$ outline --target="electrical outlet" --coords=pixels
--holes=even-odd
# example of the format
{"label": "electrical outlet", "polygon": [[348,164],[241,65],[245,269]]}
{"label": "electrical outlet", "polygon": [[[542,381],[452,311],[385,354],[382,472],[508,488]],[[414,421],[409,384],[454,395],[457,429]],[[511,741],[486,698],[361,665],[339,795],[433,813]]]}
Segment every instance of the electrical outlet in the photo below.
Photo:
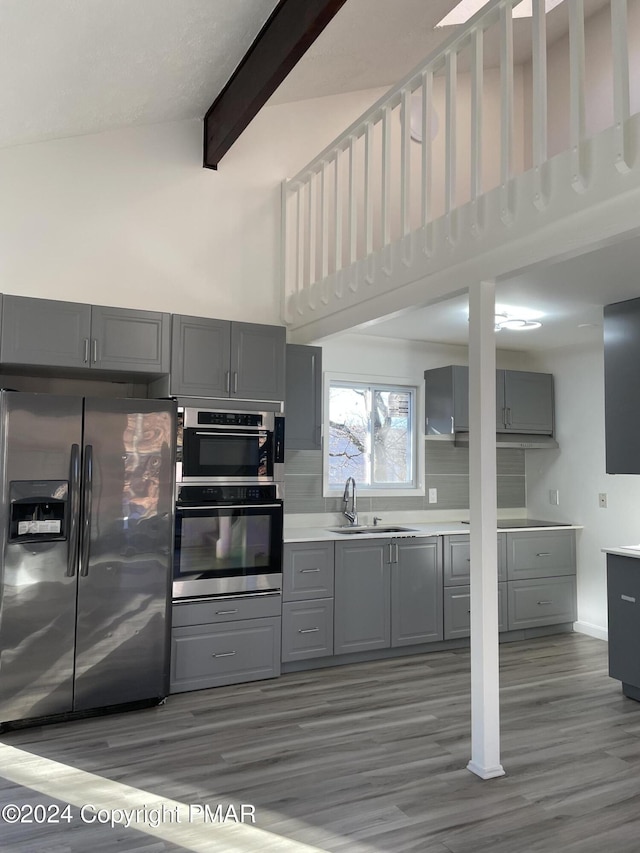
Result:
{"label": "electrical outlet", "polygon": [[549,501],[551,505],[558,506],[559,504],[559,492],[557,489],[549,490]]}
{"label": "electrical outlet", "polygon": [[602,508],[607,508],[607,494],[605,493],[599,493],[598,498],[599,507]]}
{"label": "electrical outlet", "polygon": [[428,503],[433,504],[437,503],[437,488],[429,488],[428,491]]}

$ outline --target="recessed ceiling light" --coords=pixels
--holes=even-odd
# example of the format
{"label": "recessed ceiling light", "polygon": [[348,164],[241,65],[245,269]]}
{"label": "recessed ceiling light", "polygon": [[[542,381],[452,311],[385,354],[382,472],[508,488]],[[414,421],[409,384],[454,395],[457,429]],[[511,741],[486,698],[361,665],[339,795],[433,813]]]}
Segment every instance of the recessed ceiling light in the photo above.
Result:
{"label": "recessed ceiling light", "polygon": [[[487,2],[487,0],[461,0],[435,27],[449,26],[463,24],[473,17]],[[532,17],[532,0],[521,0],[523,1],[513,8],[513,18],[519,18]],[[547,13],[560,4],[564,0],[546,0],[545,5],[545,12]]]}

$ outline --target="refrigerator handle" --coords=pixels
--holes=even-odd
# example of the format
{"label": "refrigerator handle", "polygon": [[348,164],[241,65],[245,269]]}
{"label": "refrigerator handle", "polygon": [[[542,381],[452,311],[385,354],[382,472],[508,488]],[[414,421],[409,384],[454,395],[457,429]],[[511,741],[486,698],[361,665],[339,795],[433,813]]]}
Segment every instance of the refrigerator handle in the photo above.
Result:
{"label": "refrigerator handle", "polygon": [[79,526],[80,496],[80,449],[79,445],[74,443],[71,447],[70,466],[70,483],[69,524],[67,570],[66,575],[72,578],[75,574],[76,568]]}
{"label": "refrigerator handle", "polygon": [[82,525],[81,548],[81,558],[80,575],[86,577],[89,571],[89,559],[91,524],[92,499],[93,449],[91,445],[86,445],[85,449],[84,464],[83,487],[83,506]]}

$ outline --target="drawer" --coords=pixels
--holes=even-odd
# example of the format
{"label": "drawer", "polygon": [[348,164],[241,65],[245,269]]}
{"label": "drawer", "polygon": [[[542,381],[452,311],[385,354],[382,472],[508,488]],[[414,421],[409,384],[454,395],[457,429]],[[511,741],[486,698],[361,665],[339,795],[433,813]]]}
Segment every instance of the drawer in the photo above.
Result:
{"label": "drawer", "polygon": [[282,661],[286,662],[333,655],[333,599],[319,599],[306,602],[287,602],[283,603],[282,628]]}
{"label": "drawer", "polygon": [[576,619],[576,583],[574,575],[563,577],[512,581],[508,583],[508,612],[509,616],[508,625],[510,630],[572,622]]}
{"label": "drawer", "polygon": [[560,531],[519,532],[507,533],[507,580],[548,577],[575,574],[576,570],[575,547],[575,537],[573,529]]}
{"label": "drawer", "polygon": [[215,597],[194,601],[174,601],[172,609],[172,627],[174,628],[268,617],[279,617],[281,613],[281,595],[277,593],[266,593],[253,596],[231,596]]}
{"label": "drawer", "polygon": [[283,571],[283,601],[306,600],[316,598],[329,598],[334,596],[334,542],[330,542],[320,542],[285,544],[284,548]]}
{"label": "drawer", "polygon": [[[470,535],[451,535],[444,537],[443,572],[445,587],[457,585],[468,586],[470,579]],[[506,554],[506,535],[502,533],[497,535],[498,573],[498,581],[507,581]]]}
{"label": "drawer", "polygon": [[214,625],[200,625],[172,629],[170,693],[174,693],[274,677],[280,674],[280,644],[281,618],[265,618]]}
{"label": "drawer", "polygon": [[[470,587],[458,586],[460,587],[444,588],[444,640],[470,636]],[[498,601],[499,631],[507,631],[507,585],[504,581],[498,584]]]}

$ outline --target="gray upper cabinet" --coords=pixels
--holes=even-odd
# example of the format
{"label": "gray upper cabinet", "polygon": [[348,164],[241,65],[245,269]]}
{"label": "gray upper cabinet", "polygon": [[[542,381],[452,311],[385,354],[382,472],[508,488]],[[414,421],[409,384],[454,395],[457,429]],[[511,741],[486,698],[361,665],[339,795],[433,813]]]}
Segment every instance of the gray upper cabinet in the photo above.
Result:
{"label": "gray upper cabinet", "polygon": [[3,301],[2,332],[0,347],[0,361],[5,364],[57,367],[88,368],[114,372],[155,374],[166,373],[169,369],[169,314],[150,311],[92,306],[87,304],[5,295]]}
{"label": "gray upper cabinet", "polygon": [[389,554],[390,540],[376,540],[366,542],[335,542],[334,654],[341,654],[390,647],[390,571]]}
{"label": "gray upper cabinet", "polygon": [[636,391],[640,382],[640,298],[605,306],[604,311],[604,369],[605,391],[606,470],[608,474],[640,474],[640,404]]}
{"label": "gray upper cabinet", "polygon": [[[496,375],[496,431],[504,433],[528,433],[554,435],[554,388],[552,375],[525,371],[497,370]],[[468,405],[469,383],[468,366],[449,366],[425,371],[425,409],[426,421],[425,428],[428,435],[452,433],[469,430],[469,412]]]}
{"label": "gray upper cabinet", "polygon": [[284,400],[285,340],[285,327],[241,323],[175,314],[172,319],[172,344],[170,393],[174,395],[209,397],[227,397],[258,400]]}
{"label": "gray upper cabinet", "polygon": [[322,348],[287,343],[286,350],[286,378],[285,409],[287,421],[286,426],[286,449],[298,450],[321,449],[322,413]]}
{"label": "gray upper cabinet", "polygon": [[395,647],[443,640],[443,616],[442,599],[443,591],[441,537],[431,537],[423,539],[394,539],[390,544],[392,561],[391,568],[391,645]]}

